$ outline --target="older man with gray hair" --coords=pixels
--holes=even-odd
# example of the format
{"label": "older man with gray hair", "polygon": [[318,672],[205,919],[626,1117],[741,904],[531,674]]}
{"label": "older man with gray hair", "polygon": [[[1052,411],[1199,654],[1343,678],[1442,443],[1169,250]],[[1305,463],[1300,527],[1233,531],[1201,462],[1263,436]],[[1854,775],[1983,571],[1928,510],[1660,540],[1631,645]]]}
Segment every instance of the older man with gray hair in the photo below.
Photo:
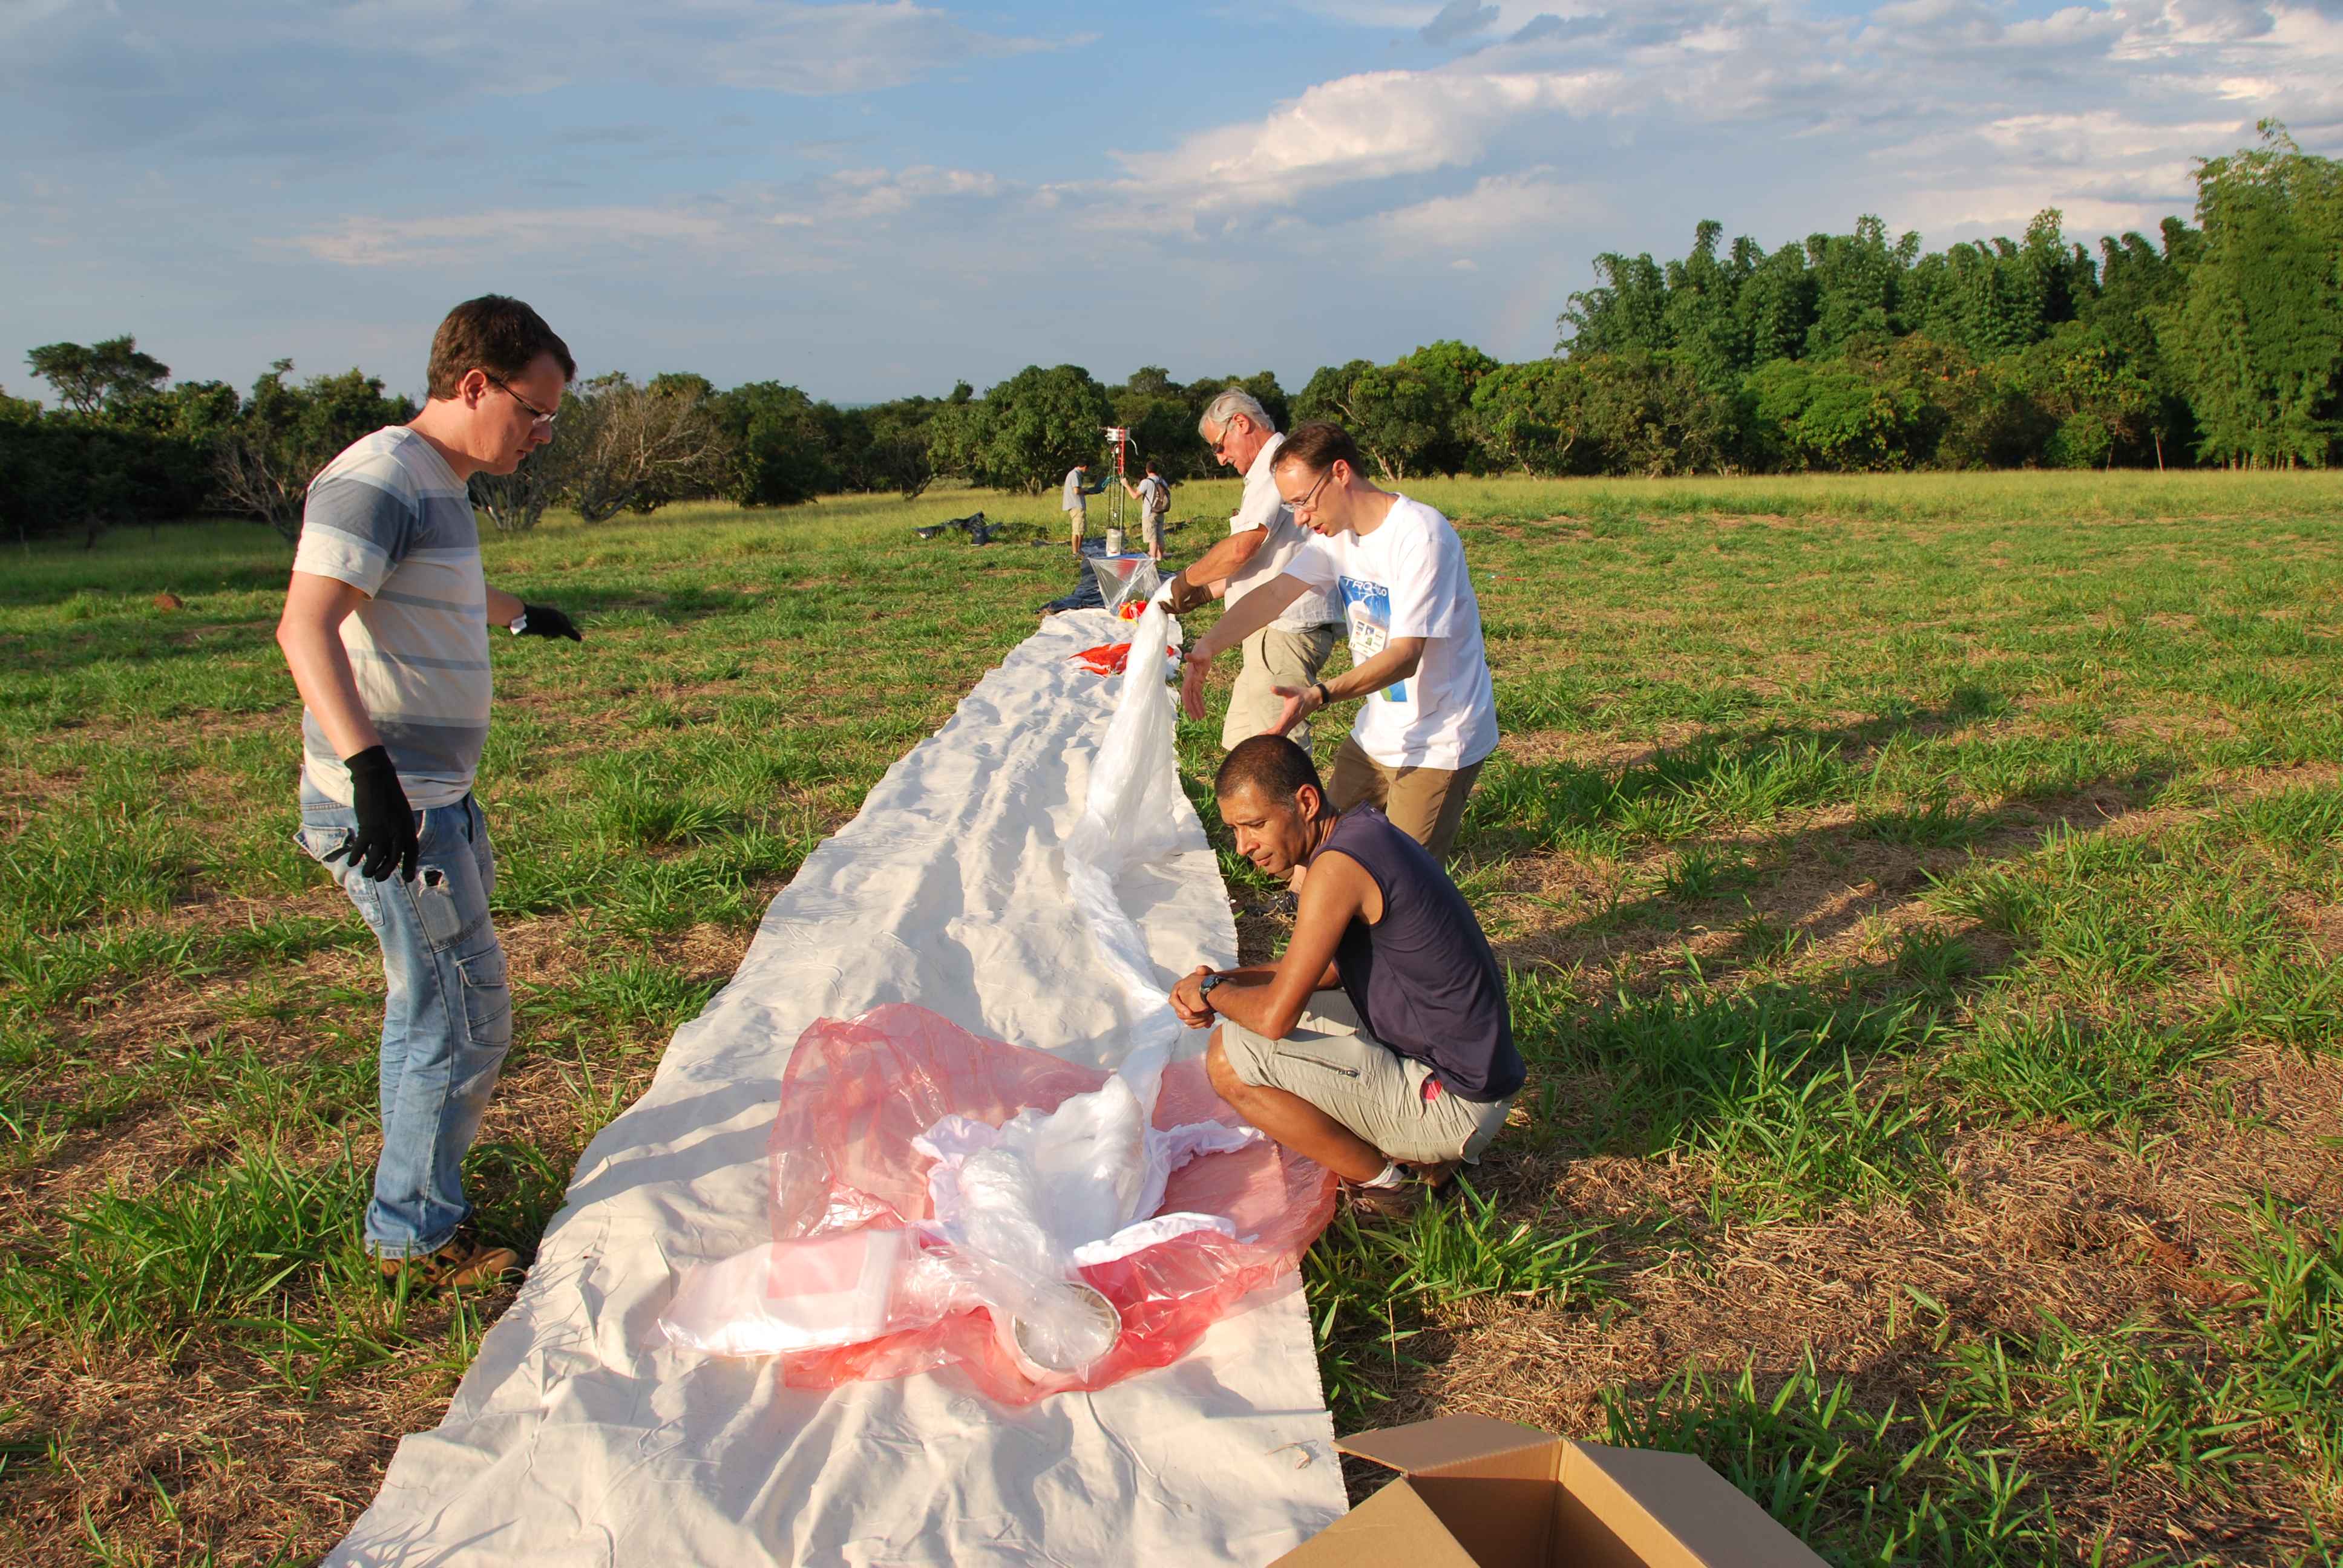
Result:
{"label": "older man with gray hair", "polygon": [[[1177,613],[1221,598],[1232,610],[1249,592],[1279,578],[1313,536],[1297,523],[1280,497],[1271,471],[1283,439],[1257,397],[1233,386],[1214,397],[1199,420],[1199,429],[1218,459],[1244,477],[1242,503],[1231,520],[1231,535],[1172,578],[1171,608]],[[1328,594],[1313,589],[1296,598],[1274,621],[1243,639],[1243,666],[1232,692],[1223,728],[1222,749],[1232,749],[1252,736],[1272,732],[1286,706],[1275,688],[1309,688],[1332,653],[1341,624]],[[1307,752],[1312,742],[1306,719],[1292,730],[1289,737]]]}

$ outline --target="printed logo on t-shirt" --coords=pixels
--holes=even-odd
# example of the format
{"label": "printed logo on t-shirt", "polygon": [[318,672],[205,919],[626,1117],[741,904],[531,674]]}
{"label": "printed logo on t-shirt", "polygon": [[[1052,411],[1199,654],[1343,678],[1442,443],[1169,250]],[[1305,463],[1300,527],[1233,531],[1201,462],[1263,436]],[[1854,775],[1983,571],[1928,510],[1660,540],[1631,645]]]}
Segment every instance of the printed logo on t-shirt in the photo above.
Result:
{"label": "printed logo on t-shirt", "polygon": [[[1390,593],[1386,584],[1344,576],[1339,578],[1353,664],[1362,664],[1382,651],[1389,640]],[[1381,695],[1385,700],[1401,703],[1409,700],[1404,680],[1385,687]]]}

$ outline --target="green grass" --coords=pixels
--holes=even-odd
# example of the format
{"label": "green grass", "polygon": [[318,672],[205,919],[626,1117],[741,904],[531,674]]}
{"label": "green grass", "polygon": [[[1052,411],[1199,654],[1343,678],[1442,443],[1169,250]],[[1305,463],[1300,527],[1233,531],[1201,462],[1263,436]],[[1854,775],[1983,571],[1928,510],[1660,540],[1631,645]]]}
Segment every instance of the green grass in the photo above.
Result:
{"label": "green grass", "polygon": [[[1431,480],[1405,487],[1457,518],[1468,544],[1506,737],[1469,810],[1459,879],[1497,939],[1533,1081],[1469,1202],[1395,1229],[1338,1224],[1304,1269],[1329,1394],[1345,1428],[1381,1422],[1394,1399],[1473,1399],[1446,1378],[1476,1333],[1549,1317],[1618,1346],[1665,1329],[1680,1366],[1614,1389],[1585,1434],[1698,1452],[1835,1561],[2014,1563],[2089,1558],[2098,1532],[2184,1505],[2190,1530],[2284,1517],[2296,1544],[2336,1537],[2343,1470],[2340,1215],[2318,1193],[2230,1190],[2197,1272],[2235,1281],[2227,1304],[2083,1313],[2031,1302],[2022,1264],[1999,1317],[1938,1308],[1915,1394],[1881,1394],[1875,1374],[1684,1337],[1680,1283],[1728,1291],[1740,1239],[1851,1234],[1964,1201],[1980,1138],[2157,1172],[2278,1124],[2232,1080],[2329,1070],[2343,1040],[2343,971],[2320,913],[2343,903],[2341,478],[2332,475],[2063,474],[1632,481]],[[290,1406],[410,1386],[421,1411],[468,1362],[489,1313],[385,1296],[356,1246],[381,987],[365,927],[292,841],[298,707],[271,636],[290,554],[258,526],[206,523],[11,553],[0,588],[0,1359],[27,1389],[66,1362],[166,1359]],[[530,1251],[588,1140],[626,1104],[800,861],[1072,583],[1053,498],[943,490],[751,513],[709,505],[485,542],[491,581],[579,618],[584,645],[492,640],[498,704],[480,783],[498,855],[498,921],[545,967],[518,966],[510,1111],[470,1158],[483,1233]],[[0,1507],[51,1555],[160,1561],[196,1539],[223,1561],[310,1555],[229,1515],[166,1523],[176,1490],[94,1482],[70,1380],[0,1411]],[[1175,557],[1218,537],[1235,484],[1182,487]],[[1182,783],[1209,821],[1218,719],[1179,727]],[[910,529],[981,507],[1011,538],[980,549]],[[1833,1305],[1846,1342],[1890,1343],[1914,1283],[1883,1325]],[[1274,889],[1215,838],[1233,898],[1258,904]],[[1825,1246],[1809,1285],[1896,1266]],[[94,1445],[166,1468],[163,1425]],[[1599,1214],[1562,1198],[1586,1169],[1606,1171]]]}

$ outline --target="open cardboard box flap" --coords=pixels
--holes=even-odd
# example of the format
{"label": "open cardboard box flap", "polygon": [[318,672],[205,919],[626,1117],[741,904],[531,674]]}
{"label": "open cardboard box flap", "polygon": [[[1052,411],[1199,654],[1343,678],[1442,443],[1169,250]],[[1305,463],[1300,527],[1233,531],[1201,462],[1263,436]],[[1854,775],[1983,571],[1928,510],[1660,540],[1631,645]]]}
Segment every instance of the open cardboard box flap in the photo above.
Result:
{"label": "open cardboard box flap", "polygon": [[1821,1560],[1716,1473],[1691,1455],[1588,1444],[1482,1416],[1457,1416],[1356,1435],[1337,1443],[1341,1450],[1403,1473],[1400,1478],[1282,1559],[1274,1568],[1821,1568]]}

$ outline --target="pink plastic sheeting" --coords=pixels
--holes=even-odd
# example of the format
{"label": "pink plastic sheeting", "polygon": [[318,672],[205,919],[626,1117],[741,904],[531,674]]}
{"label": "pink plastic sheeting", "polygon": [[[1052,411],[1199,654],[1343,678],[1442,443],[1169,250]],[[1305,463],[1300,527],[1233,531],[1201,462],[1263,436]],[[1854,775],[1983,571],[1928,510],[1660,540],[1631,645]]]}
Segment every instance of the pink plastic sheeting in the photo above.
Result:
{"label": "pink plastic sheeting", "polygon": [[[976,1036],[928,1010],[894,1002],[846,1020],[817,1020],[800,1038],[785,1071],[780,1111],[769,1139],[774,1238],[783,1240],[874,1226],[908,1226],[928,1217],[927,1160],[910,1141],[949,1113],[999,1126],[1027,1107],[1053,1111],[1066,1098],[1097,1090],[1110,1075],[1035,1050]],[[958,1362],[983,1393],[1008,1404],[1024,1404],[1053,1392],[1103,1388],[1138,1371],[1174,1362],[1248,1292],[1272,1283],[1296,1262],[1332,1217],[1335,1181],[1323,1168],[1266,1141],[1231,1153],[1202,1155],[1172,1174],[1161,1211],[1226,1215],[1237,1238],[1195,1231],[1078,1272],[1120,1311],[1124,1330],[1111,1352],[1083,1372],[1031,1377],[999,1346],[989,1314],[980,1308],[852,1346],[782,1354],[781,1377],[788,1387],[829,1388],[851,1381],[897,1378]],[[1152,1120],[1158,1129],[1209,1120],[1242,1126],[1236,1113],[1212,1091],[1200,1059],[1171,1065]]]}

